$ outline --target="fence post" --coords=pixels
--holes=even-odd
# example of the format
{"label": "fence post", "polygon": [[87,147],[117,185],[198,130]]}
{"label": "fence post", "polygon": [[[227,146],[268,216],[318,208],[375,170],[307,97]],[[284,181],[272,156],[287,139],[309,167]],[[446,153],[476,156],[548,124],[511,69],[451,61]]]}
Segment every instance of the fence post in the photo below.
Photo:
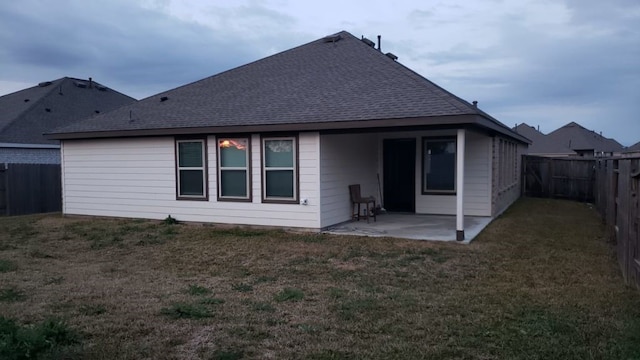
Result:
{"label": "fence post", "polygon": [[627,161],[619,161],[618,172],[618,194],[621,196],[617,196],[617,211],[615,222],[616,230],[617,234],[618,258],[625,282],[629,285],[630,281],[629,274],[630,274],[631,260],[629,254],[630,248],[628,235],[630,206],[630,163]]}
{"label": "fence post", "polygon": [[629,261],[629,282],[640,290],[640,236],[639,232],[640,220],[639,198],[640,184],[640,159],[629,159],[630,167],[630,173],[627,179],[629,183],[630,194],[629,199],[628,228],[626,234],[628,239]]}

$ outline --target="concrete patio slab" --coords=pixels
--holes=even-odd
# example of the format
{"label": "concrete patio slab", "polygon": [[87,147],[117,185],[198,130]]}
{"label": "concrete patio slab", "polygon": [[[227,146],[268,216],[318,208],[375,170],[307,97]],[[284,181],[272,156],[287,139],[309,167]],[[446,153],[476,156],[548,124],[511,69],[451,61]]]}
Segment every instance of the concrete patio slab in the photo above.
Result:
{"label": "concrete patio slab", "polygon": [[[333,226],[328,228],[324,232],[329,234],[401,238],[419,240],[448,241],[456,241],[456,220],[455,216],[440,215],[426,215],[408,214],[388,213],[379,215],[375,223],[372,218],[368,224],[366,220],[353,221]],[[492,221],[492,217],[487,217],[465,216],[465,240],[459,243],[469,243]]]}

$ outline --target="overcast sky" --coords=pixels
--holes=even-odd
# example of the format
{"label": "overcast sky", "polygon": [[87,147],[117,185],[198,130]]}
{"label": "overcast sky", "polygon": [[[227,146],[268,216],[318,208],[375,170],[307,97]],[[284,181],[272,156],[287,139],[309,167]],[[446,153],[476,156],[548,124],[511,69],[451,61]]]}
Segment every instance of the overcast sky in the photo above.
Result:
{"label": "overcast sky", "polygon": [[480,107],[510,127],[525,122],[547,133],[573,120],[627,146],[640,141],[640,0],[415,0],[322,1],[266,0],[241,1],[203,0],[21,0],[0,2],[0,95],[66,76],[93,79],[109,87],[139,99],[215,74],[342,30],[374,40],[382,34],[382,51],[396,53],[400,62],[468,101],[478,100]]}

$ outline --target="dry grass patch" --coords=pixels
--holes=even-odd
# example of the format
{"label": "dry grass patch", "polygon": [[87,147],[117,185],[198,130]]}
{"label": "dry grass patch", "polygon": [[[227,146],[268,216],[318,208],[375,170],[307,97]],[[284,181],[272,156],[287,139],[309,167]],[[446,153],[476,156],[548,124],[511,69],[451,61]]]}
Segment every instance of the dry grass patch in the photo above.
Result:
{"label": "dry grass patch", "polygon": [[52,316],[65,319],[67,325],[82,334],[81,343],[64,354],[68,358],[171,359],[177,358],[230,359],[273,358],[339,359],[360,358],[441,358],[527,359],[640,358],[640,294],[624,286],[596,215],[587,205],[569,202],[523,199],[495,221],[471,245],[310,234],[149,221],[38,216],[0,218],[0,259],[12,261],[15,269],[0,273],[2,288],[21,293],[20,301],[2,301],[0,316],[25,324],[39,323]]}

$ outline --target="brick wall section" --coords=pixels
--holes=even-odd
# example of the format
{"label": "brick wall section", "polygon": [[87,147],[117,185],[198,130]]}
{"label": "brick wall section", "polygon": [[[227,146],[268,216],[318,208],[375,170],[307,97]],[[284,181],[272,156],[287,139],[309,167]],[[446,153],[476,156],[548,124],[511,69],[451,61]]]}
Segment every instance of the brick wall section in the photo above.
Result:
{"label": "brick wall section", "polygon": [[60,164],[60,149],[36,149],[14,148],[0,148],[0,163],[13,163],[36,164]]}

